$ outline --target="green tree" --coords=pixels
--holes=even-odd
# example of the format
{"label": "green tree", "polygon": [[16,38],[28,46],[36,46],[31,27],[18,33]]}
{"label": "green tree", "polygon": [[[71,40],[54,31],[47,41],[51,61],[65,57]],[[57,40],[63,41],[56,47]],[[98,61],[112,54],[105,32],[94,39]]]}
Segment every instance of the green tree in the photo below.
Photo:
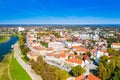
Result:
{"label": "green tree", "polygon": [[106,68],[104,67],[102,63],[100,63],[98,69],[99,67],[99,72],[98,76],[103,80],[105,80],[109,78]]}
{"label": "green tree", "polygon": [[38,61],[31,60],[30,63],[31,61],[31,66],[34,71],[38,74],[42,76],[43,80],[64,80],[68,78],[69,76],[68,72],[62,70],[56,67],[52,66],[48,64],[43,60],[42,56],[39,56],[37,60]]}
{"label": "green tree", "polygon": [[107,64],[108,58],[105,54],[104,56],[100,57],[99,62],[100,63],[102,63],[105,67],[106,62]]}
{"label": "green tree", "polygon": [[72,72],[73,76],[79,76],[85,72],[85,69],[83,68],[79,65],[75,67],[72,69]]}
{"label": "green tree", "polygon": [[113,75],[112,73],[112,78],[111,76],[110,80],[120,80],[120,75],[116,72],[115,71]]}
{"label": "green tree", "polygon": [[91,53],[90,52],[86,52],[85,54],[90,57],[91,55]]}

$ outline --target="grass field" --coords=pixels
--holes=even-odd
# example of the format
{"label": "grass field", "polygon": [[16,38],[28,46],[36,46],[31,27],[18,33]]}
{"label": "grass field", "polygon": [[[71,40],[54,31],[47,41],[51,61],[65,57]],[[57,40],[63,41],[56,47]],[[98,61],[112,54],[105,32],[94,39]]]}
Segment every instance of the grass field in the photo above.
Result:
{"label": "grass field", "polygon": [[17,61],[13,56],[13,52],[12,54],[7,54],[4,59],[0,64],[0,80],[31,80],[31,78],[30,77],[20,65]]}
{"label": "grass field", "polygon": [[9,64],[10,60],[10,57],[11,59],[10,55],[6,55],[4,59],[0,64],[0,80],[11,80],[10,77],[9,73],[8,72],[9,70],[8,69],[10,62]]}
{"label": "grass field", "polygon": [[0,39],[0,43],[2,43],[8,40],[8,37],[5,36]]}
{"label": "grass field", "polygon": [[15,58],[12,58],[10,69],[11,77],[12,75],[12,80],[31,80],[31,79],[27,73],[25,71],[20,65]]}

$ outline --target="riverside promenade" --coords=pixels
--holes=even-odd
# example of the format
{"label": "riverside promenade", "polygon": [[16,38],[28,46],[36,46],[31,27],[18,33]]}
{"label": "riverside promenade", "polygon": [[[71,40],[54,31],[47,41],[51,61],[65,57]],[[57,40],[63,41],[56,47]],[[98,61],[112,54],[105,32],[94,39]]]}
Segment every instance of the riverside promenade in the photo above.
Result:
{"label": "riverside promenade", "polygon": [[17,42],[14,46],[14,56],[18,62],[28,74],[31,78],[33,80],[43,80],[40,75],[38,75],[32,70],[30,65],[25,63],[22,59],[21,56],[21,51]]}

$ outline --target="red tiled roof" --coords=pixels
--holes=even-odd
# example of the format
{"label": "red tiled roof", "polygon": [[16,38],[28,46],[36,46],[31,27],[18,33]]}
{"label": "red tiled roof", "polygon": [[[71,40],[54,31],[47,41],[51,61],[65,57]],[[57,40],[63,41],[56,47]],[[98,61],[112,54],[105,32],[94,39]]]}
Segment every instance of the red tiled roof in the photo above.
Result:
{"label": "red tiled roof", "polygon": [[113,46],[120,46],[120,43],[112,43]]}
{"label": "red tiled roof", "polygon": [[86,77],[83,75],[81,75],[75,78],[75,80],[101,80],[101,79],[97,77],[92,74],[90,74]]}
{"label": "red tiled roof", "polygon": [[100,52],[104,52],[105,54],[106,50],[100,50]]}
{"label": "red tiled roof", "polygon": [[75,55],[74,54],[70,54],[70,57],[74,57]]}
{"label": "red tiled roof", "polygon": [[82,60],[73,58],[71,59],[67,59],[66,61],[79,64],[82,64]]}
{"label": "red tiled roof", "polygon": [[72,48],[78,50],[86,52],[90,51],[89,50],[83,47],[77,46],[72,46]]}
{"label": "red tiled roof", "polygon": [[89,56],[86,55],[82,57],[86,60],[89,60]]}
{"label": "red tiled roof", "polygon": [[61,58],[65,58],[66,56],[66,54],[65,53],[61,53],[60,56]]}
{"label": "red tiled roof", "polygon": [[79,76],[74,79],[77,80],[83,80],[84,78],[84,76],[82,75]]}
{"label": "red tiled roof", "polygon": [[89,74],[87,78],[90,80],[101,80],[101,79],[92,74]]}

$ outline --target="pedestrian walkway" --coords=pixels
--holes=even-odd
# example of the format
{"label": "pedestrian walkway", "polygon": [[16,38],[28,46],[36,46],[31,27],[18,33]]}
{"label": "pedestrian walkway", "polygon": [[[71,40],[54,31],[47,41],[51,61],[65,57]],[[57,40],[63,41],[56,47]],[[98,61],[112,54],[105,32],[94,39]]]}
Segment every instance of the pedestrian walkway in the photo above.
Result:
{"label": "pedestrian walkway", "polygon": [[28,74],[30,76],[32,80],[41,80],[43,79],[39,76],[41,75],[37,75],[31,68],[30,65],[27,64],[21,59],[20,54],[21,54],[20,49],[18,44],[17,42],[14,46],[14,56],[18,62]]}

